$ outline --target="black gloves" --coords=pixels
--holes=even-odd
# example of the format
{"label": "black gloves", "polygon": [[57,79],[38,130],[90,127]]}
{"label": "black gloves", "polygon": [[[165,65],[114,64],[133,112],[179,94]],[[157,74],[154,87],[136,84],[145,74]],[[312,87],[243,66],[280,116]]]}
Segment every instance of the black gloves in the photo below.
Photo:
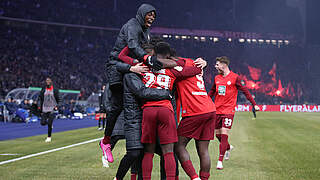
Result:
{"label": "black gloves", "polygon": [[162,69],[163,65],[160,61],[159,62],[155,56],[148,56],[146,60],[147,65],[157,71],[161,69]]}

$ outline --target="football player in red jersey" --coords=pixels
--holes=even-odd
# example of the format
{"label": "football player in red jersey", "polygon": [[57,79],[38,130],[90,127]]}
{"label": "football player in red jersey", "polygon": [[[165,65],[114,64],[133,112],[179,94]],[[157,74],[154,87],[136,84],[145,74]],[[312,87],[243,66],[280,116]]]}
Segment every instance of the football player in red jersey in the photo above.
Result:
{"label": "football player in red jersey", "polygon": [[[154,148],[155,137],[158,136],[160,140],[161,146],[164,156],[167,179],[172,179],[174,178],[172,173],[175,172],[174,162],[172,162],[173,152],[173,142],[175,142],[177,137],[176,124],[173,114],[172,102],[164,100],[166,101],[158,101],[146,102],[143,107],[144,111],[143,115],[142,132],[142,142],[146,143],[146,152],[143,162],[143,173],[144,179],[150,179],[151,177],[152,163]],[[171,67],[178,66],[173,69],[163,69],[159,71],[155,71],[142,74],[144,83],[147,87],[161,89],[171,89],[176,78],[177,79],[193,76],[201,73],[201,69],[193,66],[184,68],[179,65],[184,64],[184,60],[168,60],[171,52],[170,45],[164,42],[159,42],[156,47],[155,50],[160,61],[163,63],[164,67]],[[134,64],[135,60],[128,56],[129,52],[129,48],[124,48],[118,58],[129,64]],[[203,64],[203,60],[199,58],[195,62],[198,66]],[[159,127],[156,123],[159,122]],[[157,115],[161,114],[161,116]]]}
{"label": "football player in red jersey", "polygon": [[[214,139],[214,132],[216,113],[216,109],[214,103],[208,95],[205,88],[203,77],[203,73],[202,73],[195,76],[187,78],[176,83],[178,96],[177,97],[177,112],[180,112],[180,105],[182,110],[182,119],[178,127],[178,141],[175,145],[175,150],[177,154],[181,164],[186,173],[190,178],[195,180],[198,179],[204,180],[209,179],[210,173],[211,162],[210,157],[208,150],[209,141]],[[187,145],[193,137],[195,139],[196,147],[200,161],[200,179],[195,170],[190,159],[190,156],[186,148]],[[193,60],[184,58],[185,63],[184,67],[195,66]]]}
{"label": "football player in red jersey", "polygon": [[245,95],[247,99],[251,102],[257,112],[259,109],[247,88],[241,84],[241,78],[236,73],[232,72],[229,68],[230,60],[225,56],[222,57],[217,57],[215,67],[219,74],[215,76],[214,83],[208,95],[212,98],[214,95],[214,100],[216,107],[216,114],[217,114],[215,126],[216,136],[220,142],[219,149],[219,159],[216,168],[222,170],[223,166],[222,162],[225,155],[225,159],[228,160],[230,156],[230,152],[234,147],[228,143],[228,135],[233,123],[233,121],[237,99],[238,90],[242,91]]}
{"label": "football player in red jersey", "polygon": [[[158,136],[160,141],[161,147],[165,162],[165,168],[167,179],[175,179],[176,166],[175,164],[173,152],[174,144],[178,140],[175,119],[171,102],[167,100],[160,101],[149,101],[144,104],[143,109],[142,132],[141,140],[145,145],[145,154],[142,163],[143,179],[151,179],[152,166],[153,156],[155,148],[156,138]],[[175,69],[162,69],[158,71],[143,73],[143,81],[147,87],[161,89],[172,89],[173,84],[176,79],[185,78],[201,73],[201,69],[194,66],[188,67],[177,66]],[[155,50],[158,59],[169,59],[171,51],[169,44],[164,42],[161,42],[156,45]],[[178,60],[176,64],[180,64]]]}

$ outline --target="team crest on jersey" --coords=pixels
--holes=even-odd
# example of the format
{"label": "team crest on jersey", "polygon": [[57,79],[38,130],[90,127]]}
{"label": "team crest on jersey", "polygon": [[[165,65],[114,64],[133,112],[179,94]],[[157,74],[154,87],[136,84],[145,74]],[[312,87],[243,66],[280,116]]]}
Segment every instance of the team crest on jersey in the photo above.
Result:
{"label": "team crest on jersey", "polygon": [[218,86],[218,94],[221,95],[225,96],[226,92],[226,86]]}
{"label": "team crest on jersey", "polygon": [[245,86],[245,84],[244,80],[241,80],[241,85],[244,86]]}
{"label": "team crest on jersey", "polygon": [[183,67],[181,66],[175,66],[174,69],[181,72],[183,69]]}
{"label": "team crest on jersey", "polygon": [[231,81],[228,81],[227,84],[230,85],[231,85]]}

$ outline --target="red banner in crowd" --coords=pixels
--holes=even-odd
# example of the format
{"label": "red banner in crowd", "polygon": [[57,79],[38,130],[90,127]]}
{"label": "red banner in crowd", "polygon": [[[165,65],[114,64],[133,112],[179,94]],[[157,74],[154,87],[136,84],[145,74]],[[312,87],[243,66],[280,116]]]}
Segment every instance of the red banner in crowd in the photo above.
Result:
{"label": "red banner in crowd", "polygon": [[[257,105],[260,107],[260,111],[268,111],[285,112],[320,112],[320,105]],[[237,105],[235,108],[235,110],[240,112],[251,111],[252,109],[252,105]]]}

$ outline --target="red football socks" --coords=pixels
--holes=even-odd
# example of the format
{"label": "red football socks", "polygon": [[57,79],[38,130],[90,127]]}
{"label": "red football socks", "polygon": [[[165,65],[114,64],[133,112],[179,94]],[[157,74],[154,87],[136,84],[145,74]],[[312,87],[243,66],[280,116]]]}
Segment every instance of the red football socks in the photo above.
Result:
{"label": "red football socks", "polygon": [[203,180],[208,180],[210,176],[210,172],[206,172],[200,171],[200,179]]}
{"label": "red football socks", "polygon": [[175,161],[173,152],[169,152],[169,153],[164,154],[165,168],[167,180],[175,180],[176,176],[176,163]]}
{"label": "red football socks", "polygon": [[151,176],[153,165],[153,158],[154,154],[152,153],[145,152],[144,155],[142,162],[142,171],[143,179],[146,180],[151,180]]}
{"label": "red football socks", "polygon": [[224,134],[221,134],[221,141],[219,147],[220,154],[219,157],[219,161],[223,161],[224,155],[228,148],[228,146],[230,150],[230,146],[228,142],[228,135]]}
{"label": "red football socks", "polygon": [[137,174],[131,174],[131,180],[136,180],[137,176]]}
{"label": "red football socks", "polygon": [[111,137],[109,136],[104,136],[103,140],[103,144],[110,144],[110,141]]}
{"label": "red football socks", "polygon": [[187,160],[189,161],[182,162],[181,165],[184,170],[188,176],[192,179],[197,178],[198,176],[192,164],[191,160]]}

